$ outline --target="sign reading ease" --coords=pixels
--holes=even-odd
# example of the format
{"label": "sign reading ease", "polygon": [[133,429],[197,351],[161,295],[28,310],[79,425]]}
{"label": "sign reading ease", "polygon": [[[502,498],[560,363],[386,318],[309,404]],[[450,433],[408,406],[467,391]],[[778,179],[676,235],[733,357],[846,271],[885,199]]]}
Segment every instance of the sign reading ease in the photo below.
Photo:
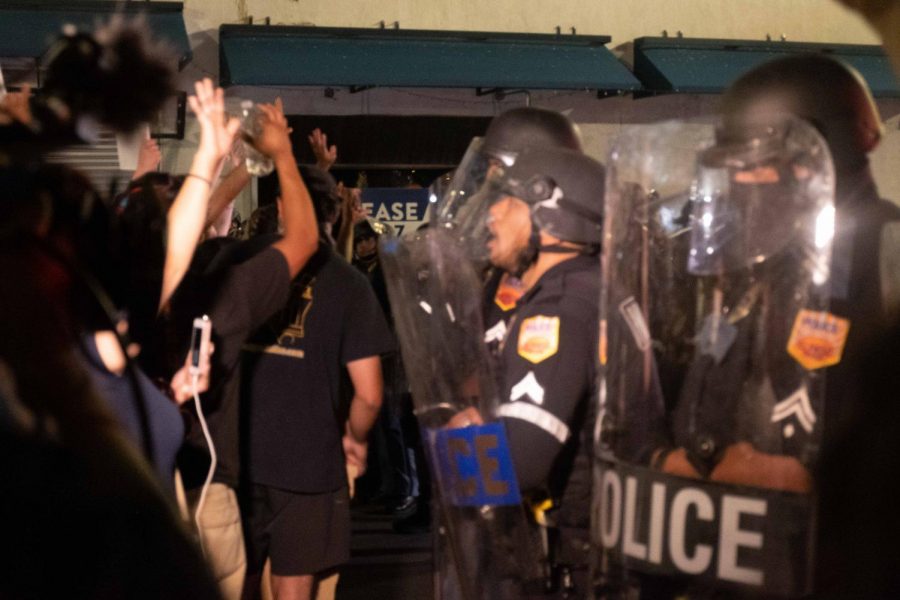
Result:
{"label": "sign reading ease", "polygon": [[378,221],[389,223],[394,228],[397,235],[399,236],[409,231],[413,231],[424,222],[429,202],[429,191],[424,188],[363,188],[361,200],[363,206],[371,217]]}
{"label": "sign reading ease", "polygon": [[651,469],[610,461],[597,461],[594,468],[595,486],[592,504],[592,540],[615,562],[635,571],[662,575],[691,576],[699,583],[713,587],[752,587],[770,594],[792,596],[810,593],[813,550],[813,516],[811,496],[680,478]]}
{"label": "sign reading ease", "polygon": [[491,423],[483,425],[454,429],[430,430],[429,435],[436,458],[443,491],[452,506],[498,506],[520,504],[521,498],[504,429],[502,423]]}

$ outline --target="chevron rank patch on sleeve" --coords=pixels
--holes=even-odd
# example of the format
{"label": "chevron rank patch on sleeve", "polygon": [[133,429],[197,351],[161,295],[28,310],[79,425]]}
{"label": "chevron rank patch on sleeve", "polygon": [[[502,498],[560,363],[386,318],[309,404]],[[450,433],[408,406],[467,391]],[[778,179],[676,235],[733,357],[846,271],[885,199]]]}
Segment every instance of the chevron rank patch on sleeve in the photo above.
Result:
{"label": "chevron rank patch on sleeve", "polygon": [[533,371],[529,371],[525,377],[512,387],[509,400],[516,401],[525,398],[529,399],[538,405],[542,405],[544,401],[544,396],[545,390],[539,383],[536,378]]}
{"label": "chevron rank patch on sleeve", "polygon": [[806,387],[802,386],[788,397],[774,406],[772,411],[771,422],[776,423],[784,422],[783,435],[788,438],[793,436],[794,432],[793,425],[788,422],[791,417],[795,418],[807,434],[811,434],[815,426],[817,419],[815,412],[812,407]]}

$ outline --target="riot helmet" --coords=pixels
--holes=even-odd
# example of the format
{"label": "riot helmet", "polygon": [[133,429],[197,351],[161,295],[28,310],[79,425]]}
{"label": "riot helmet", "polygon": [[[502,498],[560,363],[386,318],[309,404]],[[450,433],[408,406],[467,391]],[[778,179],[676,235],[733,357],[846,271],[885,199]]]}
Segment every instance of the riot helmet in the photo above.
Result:
{"label": "riot helmet", "polygon": [[484,153],[508,166],[512,165],[519,153],[528,148],[535,147],[553,147],[566,148],[580,152],[582,147],[580,136],[577,126],[561,113],[540,108],[522,107],[509,110],[499,115],[492,120],[484,137],[482,148]]}
{"label": "riot helmet", "polygon": [[530,148],[566,148],[578,153],[582,150],[580,136],[575,124],[562,114],[550,110],[528,107],[508,110],[493,119],[484,137],[474,139],[448,184],[440,186],[441,195],[435,198],[436,204],[434,213],[437,223],[448,229],[454,230],[454,235],[476,253],[471,257],[477,264],[487,259],[483,252],[488,233],[484,228],[485,213],[489,206],[485,201],[483,185],[495,169],[511,166],[522,152]]}
{"label": "riot helmet", "polygon": [[805,54],[781,58],[764,64],[743,75],[726,90],[722,100],[724,126],[723,133],[729,139],[746,139],[754,136],[760,122],[765,122],[778,114],[790,114],[810,122],[824,137],[832,154],[837,174],[856,172],[867,165],[866,155],[876,147],[882,135],[881,118],[870,91],[861,75],[852,67],[834,58],[819,54]]}
{"label": "riot helmet", "polygon": [[[534,262],[540,251],[597,253],[602,240],[603,206],[605,171],[601,164],[580,152],[558,148],[532,148],[522,153],[511,167],[498,169],[488,183],[488,193],[493,205],[519,201],[528,206],[530,231],[514,233],[520,237],[528,233],[528,245],[518,244],[519,255],[514,269],[509,269],[515,274],[521,274]],[[502,224],[497,222],[499,212],[496,206],[491,206],[487,220],[490,233],[489,248],[495,256],[505,242],[500,239]],[[540,235],[542,231],[560,240],[577,246],[558,244],[541,246]],[[499,265],[507,268],[512,265]]]}
{"label": "riot helmet", "polygon": [[730,138],[727,124],[717,135],[717,142],[699,155],[696,179],[691,190],[691,246],[688,259],[688,271],[695,275],[716,275],[747,268],[773,257],[793,242],[815,242],[808,239],[809,215],[819,210],[820,199],[830,193],[831,181],[816,175],[826,170],[822,163],[830,163],[830,156],[818,132],[802,121],[789,117],[778,117],[744,130],[744,139]]}

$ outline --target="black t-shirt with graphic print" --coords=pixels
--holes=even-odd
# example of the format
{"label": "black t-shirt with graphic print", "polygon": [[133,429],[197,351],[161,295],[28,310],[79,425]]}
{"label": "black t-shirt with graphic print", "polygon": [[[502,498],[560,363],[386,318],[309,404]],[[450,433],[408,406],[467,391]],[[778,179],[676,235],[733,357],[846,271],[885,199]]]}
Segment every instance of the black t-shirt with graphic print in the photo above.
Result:
{"label": "black t-shirt with graphic print", "polygon": [[[173,299],[171,319],[178,334],[189,335],[193,318],[207,314],[212,322],[212,339],[215,349],[211,359],[210,389],[201,396],[201,404],[217,454],[215,480],[234,487],[239,482],[239,363],[241,347],[250,334],[269,319],[285,302],[290,284],[290,277],[287,262],[283,254],[270,246],[275,238],[238,242],[210,240],[199,247],[189,273]],[[189,417],[187,440],[179,455],[179,466],[187,489],[202,485],[209,467],[209,454],[207,444],[191,401],[183,408]],[[184,357],[185,349],[177,354]]]}
{"label": "black t-shirt with graphic print", "polygon": [[347,364],[356,360],[379,355],[393,349],[392,339],[380,307],[369,283],[363,275],[324,244],[292,284],[290,297],[285,308],[253,335],[244,348],[243,361],[242,393],[246,428],[246,473],[250,482],[302,493],[322,493],[339,489],[346,485],[345,461],[341,441],[344,431],[344,410],[340,407],[342,376]]}

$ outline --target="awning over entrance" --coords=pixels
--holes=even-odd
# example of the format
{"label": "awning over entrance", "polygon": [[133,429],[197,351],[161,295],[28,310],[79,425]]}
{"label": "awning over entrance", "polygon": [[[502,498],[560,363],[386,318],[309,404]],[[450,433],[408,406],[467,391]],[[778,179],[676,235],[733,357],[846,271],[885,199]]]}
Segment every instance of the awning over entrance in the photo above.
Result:
{"label": "awning over entrance", "polygon": [[223,85],[241,85],[387,87],[571,89],[586,89],[624,93],[640,89],[640,83],[605,45],[611,38],[604,36],[560,35],[377,29],[276,26],[245,26],[223,25],[220,29],[220,74]]}
{"label": "awning over entrance", "polygon": [[847,62],[860,72],[876,97],[900,97],[900,87],[880,46],[869,45],[821,44],[795,42],[643,37],[634,41],[634,73],[649,92],[720,93],[742,74],[760,64],[776,58],[799,53],[824,53]]}
{"label": "awning over entrance", "polygon": [[91,0],[4,0],[0,5],[0,57],[40,57],[61,32],[64,25],[73,24],[80,28],[91,29],[96,23],[107,19],[117,11],[128,17],[144,14],[149,26],[156,37],[165,41],[175,50],[181,67],[190,59],[191,50],[182,14],[183,2],[118,2]]}

